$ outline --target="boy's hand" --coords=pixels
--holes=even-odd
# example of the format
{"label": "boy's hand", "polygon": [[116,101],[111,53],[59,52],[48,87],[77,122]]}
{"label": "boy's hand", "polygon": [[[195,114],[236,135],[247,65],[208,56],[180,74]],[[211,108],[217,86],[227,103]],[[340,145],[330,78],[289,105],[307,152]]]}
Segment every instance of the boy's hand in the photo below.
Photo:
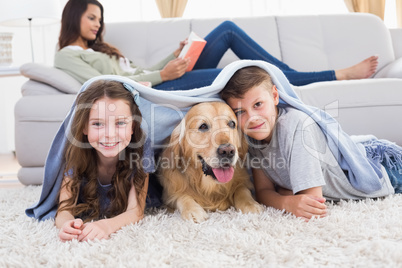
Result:
{"label": "boy's hand", "polygon": [[83,222],[81,219],[73,219],[75,220],[70,220],[65,222],[61,228],[59,232],[59,237],[63,242],[70,241],[74,239],[78,239],[79,235],[81,235],[82,232]]}
{"label": "boy's hand", "polygon": [[296,194],[298,195],[287,196],[287,200],[285,206],[285,210],[295,215],[295,216],[303,218],[307,221],[313,217],[325,217],[327,212],[327,206],[323,203],[327,200],[325,198],[304,194]]}
{"label": "boy's hand", "polygon": [[78,239],[80,241],[86,241],[96,239],[106,239],[110,237],[108,236],[112,233],[108,225],[106,220],[98,220],[100,221],[92,222],[84,224],[82,232],[79,236]]}

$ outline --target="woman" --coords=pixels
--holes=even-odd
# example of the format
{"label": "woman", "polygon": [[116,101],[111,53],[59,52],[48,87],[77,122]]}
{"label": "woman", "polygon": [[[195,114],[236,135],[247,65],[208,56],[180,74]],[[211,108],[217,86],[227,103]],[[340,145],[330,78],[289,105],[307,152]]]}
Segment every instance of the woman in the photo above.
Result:
{"label": "woman", "polygon": [[241,59],[263,60],[275,65],[282,70],[292,84],[299,86],[321,81],[356,79],[368,78],[374,73],[378,64],[378,57],[372,56],[357,64],[345,69],[314,72],[299,72],[291,68],[271,55],[260,46],[242,30],[232,22],[225,21],[204,38],[207,43],[192,72],[185,72],[186,68],[189,63],[187,59],[177,58],[186,41],[180,42],[179,48],[166,58],[154,66],[145,70],[137,66],[132,65],[129,60],[124,57],[118,49],[104,42],[102,36],[104,28],[103,18],[103,7],[97,0],[69,0],[64,9],[62,17],[62,23],[59,41],[60,50],[55,54],[55,67],[65,71],[82,83],[95,76],[106,74],[113,74],[125,76],[137,81],[149,81],[154,88],[165,90],[183,90],[210,85],[221,70],[216,68],[221,58],[229,48]]}

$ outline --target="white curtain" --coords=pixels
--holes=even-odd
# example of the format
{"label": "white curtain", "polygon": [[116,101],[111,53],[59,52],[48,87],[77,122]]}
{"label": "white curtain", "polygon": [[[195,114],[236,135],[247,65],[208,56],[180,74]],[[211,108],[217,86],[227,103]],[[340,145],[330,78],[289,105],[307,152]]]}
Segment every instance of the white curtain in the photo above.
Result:
{"label": "white curtain", "polygon": [[156,1],[161,17],[164,18],[182,17],[183,14],[187,3],[187,0],[156,0]]}
{"label": "white curtain", "polygon": [[358,12],[369,13],[374,14],[378,16],[383,20],[384,20],[385,7],[385,0],[344,0],[345,3],[347,7],[350,12]]}
{"label": "white curtain", "polygon": [[399,28],[402,28],[402,0],[395,0],[396,2],[396,4],[397,24]]}

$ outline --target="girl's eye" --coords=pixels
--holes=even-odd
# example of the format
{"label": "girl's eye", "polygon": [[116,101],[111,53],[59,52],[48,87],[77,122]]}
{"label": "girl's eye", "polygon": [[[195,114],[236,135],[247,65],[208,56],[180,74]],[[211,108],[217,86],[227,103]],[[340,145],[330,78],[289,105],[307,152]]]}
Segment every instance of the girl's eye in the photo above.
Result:
{"label": "girl's eye", "polygon": [[118,126],[123,126],[127,124],[125,121],[120,121],[118,122],[117,123]]}
{"label": "girl's eye", "polygon": [[102,123],[98,122],[93,122],[92,125],[98,127],[102,126]]}
{"label": "girl's eye", "polygon": [[199,129],[201,132],[205,132],[205,131],[209,130],[209,126],[205,123],[204,123],[200,125]]}
{"label": "girl's eye", "polygon": [[228,126],[232,129],[234,129],[236,127],[236,123],[232,120],[230,122],[229,120]]}
{"label": "girl's eye", "polygon": [[260,107],[262,104],[262,102],[257,102],[257,104],[256,102],[254,106],[256,107]]}

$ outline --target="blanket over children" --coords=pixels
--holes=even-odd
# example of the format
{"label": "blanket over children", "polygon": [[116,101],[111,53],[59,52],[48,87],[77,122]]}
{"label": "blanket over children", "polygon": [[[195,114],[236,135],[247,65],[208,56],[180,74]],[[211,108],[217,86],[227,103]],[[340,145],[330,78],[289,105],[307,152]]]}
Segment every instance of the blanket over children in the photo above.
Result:
{"label": "blanket over children", "polygon": [[[321,128],[327,139],[329,147],[343,170],[347,171],[349,181],[354,188],[365,193],[370,193],[381,189],[382,177],[380,163],[366,156],[361,144],[357,144],[342,130],[337,121],[325,112],[317,108],[304,104],[298,97],[287,79],[279,69],[273,65],[263,61],[241,60],[232,63],[225,67],[210,86],[183,91],[162,91],[147,87],[132,80],[121,76],[108,75],[95,77],[87,81],[82,87],[80,92],[85,90],[93,82],[101,79],[118,81],[129,85],[139,92],[140,98],[140,103],[139,107],[143,116],[142,127],[151,141],[153,149],[161,148],[164,140],[170,135],[174,128],[182,119],[191,106],[201,102],[222,101],[219,97],[219,93],[238,69],[249,66],[257,66],[265,70],[271,75],[273,82],[278,89],[281,104],[289,105],[306,113],[312,117]],[[75,101],[71,109],[54,138],[46,160],[43,186],[39,202],[26,210],[28,216],[41,220],[55,218],[58,202],[58,194],[64,174],[64,149],[75,111]]]}

